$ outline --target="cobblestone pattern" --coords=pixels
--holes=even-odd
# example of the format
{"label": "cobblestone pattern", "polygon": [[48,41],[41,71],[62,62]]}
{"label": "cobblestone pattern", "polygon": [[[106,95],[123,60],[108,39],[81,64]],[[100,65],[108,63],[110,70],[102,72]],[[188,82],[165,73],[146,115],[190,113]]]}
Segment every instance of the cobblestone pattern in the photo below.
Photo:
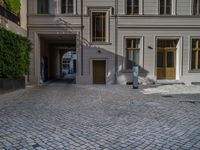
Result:
{"label": "cobblestone pattern", "polygon": [[116,85],[110,86],[97,86],[69,85],[61,83],[54,83],[47,85],[18,91],[7,94],[0,95],[0,150],[42,150],[46,149],[51,150],[139,150],[174,150],[178,149],[185,150],[200,150],[200,94],[192,95],[175,95],[171,96],[153,95],[144,95],[138,90],[134,90],[129,87]]}

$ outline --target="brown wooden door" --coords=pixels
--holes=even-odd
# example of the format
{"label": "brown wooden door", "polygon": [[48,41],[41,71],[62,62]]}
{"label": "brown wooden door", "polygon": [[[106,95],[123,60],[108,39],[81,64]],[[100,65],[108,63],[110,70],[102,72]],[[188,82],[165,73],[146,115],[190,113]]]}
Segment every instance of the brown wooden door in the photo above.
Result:
{"label": "brown wooden door", "polygon": [[104,60],[93,60],[93,84],[103,84],[107,83],[105,81],[106,76],[105,78],[106,74],[106,61]]}
{"label": "brown wooden door", "polygon": [[168,80],[172,80],[176,79],[176,48],[160,48],[159,50],[158,48],[157,57],[157,79],[160,80],[166,79]]}

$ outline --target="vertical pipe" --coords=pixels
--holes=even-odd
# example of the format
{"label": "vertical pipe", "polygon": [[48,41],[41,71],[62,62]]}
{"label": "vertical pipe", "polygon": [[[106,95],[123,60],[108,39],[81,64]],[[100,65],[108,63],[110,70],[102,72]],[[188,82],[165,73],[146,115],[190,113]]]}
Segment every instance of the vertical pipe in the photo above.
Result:
{"label": "vertical pipe", "polygon": [[81,0],[81,76],[83,76],[83,0]]}
{"label": "vertical pipe", "polygon": [[[26,11],[27,15],[27,22],[26,20],[27,26],[27,37],[29,40],[29,29],[28,24],[29,26],[29,20],[28,22],[29,18],[29,7],[28,9],[29,5],[29,0],[27,0],[27,4],[26,2],[27,6],[27,11],[26,9],[27,13]],[[27,78],[27,82],[30,82],[30,64],[26,67],[28,67],[28,73]]]}
{"label": "vertical pipe", "polygon": [[118,0],[115,0],[115,84],[117,84],[118,69]]}

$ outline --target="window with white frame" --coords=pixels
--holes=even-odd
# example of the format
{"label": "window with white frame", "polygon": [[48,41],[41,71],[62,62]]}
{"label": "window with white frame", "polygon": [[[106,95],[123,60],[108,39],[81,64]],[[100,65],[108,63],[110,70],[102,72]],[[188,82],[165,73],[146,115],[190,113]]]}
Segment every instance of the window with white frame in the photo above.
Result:
{"label": "window with white frame", "polygon": [[91,17],[92,21],[91,19],[92,25],[91,33],[92,38],[92,42],[107,42],[107,27],[108,29],[107,24],[108,26],[107,17],[107,12],[91,12]]}
{"label": "window with white frame", "polygon": [[73,14],[74,10],[74,0],[61,0],[61,13],[64,14]]}
{"label": "window with white frame", "polygon": [[37,10],[38,14],[48,14],[49,12],[49,0],[37,0]]}
{"label": "window with white frame", "polygon": [[137,65],[138,67],[139,63],[140,47],[140,39],[138,38],[133,38],[129,39],[126,39],[126,69],[128,70],[132,69],[133,65]]}
{"label": "window with white frame", "polygon": [[200,15],[200,0],[193,0],[193,15]]}
{"label": "window with white frame", "polygon": [[192,39],[192,45],[191,60],[191,70],[200,70],[200,38],[198,39]]}
{"label": "window with white frame", "polygon": [[159,14],[162,15],[171,15],[175,14],[176,0],[159,0]]}
{"label": "window with white frame", "polygon": [[140,13],[140,7],[141,3],[140,5],[141,1],[142,0],[126,0],[126,14],[129,15],[139,15]]}

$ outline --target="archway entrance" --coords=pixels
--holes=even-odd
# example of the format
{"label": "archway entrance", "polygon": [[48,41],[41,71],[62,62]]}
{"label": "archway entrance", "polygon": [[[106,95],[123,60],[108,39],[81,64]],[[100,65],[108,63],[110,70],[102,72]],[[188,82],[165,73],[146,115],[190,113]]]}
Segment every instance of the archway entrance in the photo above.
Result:
{"label": "archway entrance", "polygon": [[61,62],[61,77],[64,79],[75,79],[76,73],[76,66],[77,56],[76,51],[71,50],[66,52],[62,55]]}

